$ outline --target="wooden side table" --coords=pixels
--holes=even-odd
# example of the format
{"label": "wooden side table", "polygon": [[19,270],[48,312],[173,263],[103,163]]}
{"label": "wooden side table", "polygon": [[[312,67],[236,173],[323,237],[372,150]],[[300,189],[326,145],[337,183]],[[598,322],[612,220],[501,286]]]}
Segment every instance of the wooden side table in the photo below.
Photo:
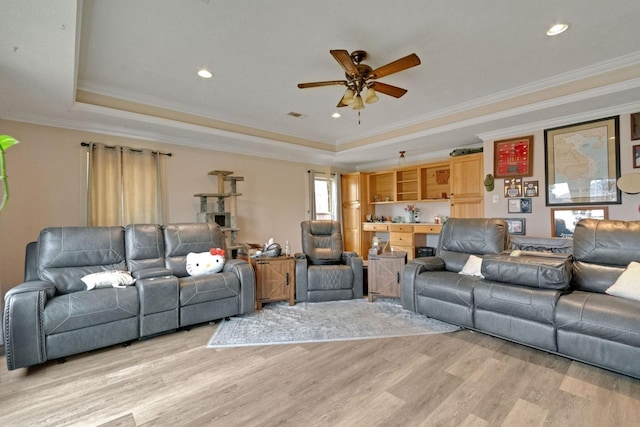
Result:
{"label": "wooden side table", "polygon": [[400,286],[401,276],[406,260],[407,253],[403,251],[394,251],[390,252],[385,252],[378,255],[369,255],[368,260],[368,300],[373,303],[374,297],[379,296],[399,298],[401,294]]}
{"label": "wooden side table", "polygon": [[254,269],[256,277],[256,306],[257,310],[261,310],[264,303],[279,301],[288,301],[290,306],[295,304],[295,259],[290,256],[271,257],[263,257],[251,258],[251,263]]}

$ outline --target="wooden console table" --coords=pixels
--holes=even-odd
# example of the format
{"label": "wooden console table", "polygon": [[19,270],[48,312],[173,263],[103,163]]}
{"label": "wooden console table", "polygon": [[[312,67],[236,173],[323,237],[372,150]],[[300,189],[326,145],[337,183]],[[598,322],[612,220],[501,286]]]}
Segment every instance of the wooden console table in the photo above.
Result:
{"label": "wooden console table", "polygon": [[295,305],[295,259],[290,256],[271,257],[263,257],[251,258],[251,264],[254,268],[256,279],[256,309],[261,310],[264,303],[279,301],[288,301],[290,305]]}

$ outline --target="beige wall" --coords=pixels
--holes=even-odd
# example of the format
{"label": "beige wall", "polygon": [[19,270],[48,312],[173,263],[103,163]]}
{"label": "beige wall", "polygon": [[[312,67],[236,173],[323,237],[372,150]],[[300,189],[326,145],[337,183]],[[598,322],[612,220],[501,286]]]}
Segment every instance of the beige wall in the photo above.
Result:
{"label": "beige wall", "polygon": [[[532,177],[524,177],[523,181],[537,180],[539,184],[539,196],[532,198],[532,214],[507,214],[507,200],[504,196],[504,179],[495,179],[495,189],[491,192],[485,192],[485,217],[513,218],[526,218],[526,234],[530,236],[544,236],[549,237],[551,233],[551,208],[545,206],[545,164],[544,141],[544,129],[533,132],[534,138],[534,161],[533,165],[534,173]],[[630,141],[630,119],[629,114],[620,114],[620,146],[621,174],[632,173],[640,173],[640,169],[633,169],[632,160],[632,146],[640,143],[640,141]],[[633,195],[622,193],[622,204],[616,205],[601,205],[608,206],[609,219],[632,220],[640,220],[638,209],[640,202],[640,194]],[[493,173],[494,141],[484,141],[484,164],[485,174]],[[498,195],[498,203],[493,203],[493,195]],[[526,136],[518,134],[511,137],[517,137]],[[500,139],[510,139],[509,136]]]}
{"label": "beige wall", "polygon": [[94,141],[140,148],[152,148],[174,154],[166,162],[166,222],[194,222],[200,207],[196,193],[217,193],[217,178],[207,174],[212,170],[229,170],[246,179],[238,184],[238,191],[243,194],[238,199],[239,241],[263,243],[270,237],[283,244],[289,239],[293,251],[301,250],[299,224],[306,216],[306,172],[311,165],[192,148],[0,120],[0,133],[14,135],[21,143],[6,151],[7,173],[11,190],[9,203],[0,214],[0,289],[3,295],[9,289],[22,281],[24,266],[24,250],[27,243],[36,239],[40,230],[48,226],[74,226],[85,225],[85,184],[86,148],[79,145],[83,141]]}

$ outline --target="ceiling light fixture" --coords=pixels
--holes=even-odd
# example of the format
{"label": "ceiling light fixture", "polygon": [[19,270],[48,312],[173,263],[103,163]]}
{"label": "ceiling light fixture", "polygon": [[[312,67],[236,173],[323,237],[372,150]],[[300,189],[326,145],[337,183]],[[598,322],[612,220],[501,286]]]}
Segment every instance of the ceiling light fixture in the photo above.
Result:
{"label": "ceiling light fixture", "polygon": [[398,166],[402,167],[405,166],[406,162],[406,158],[405,155],[406,151],[399,151]]}
{"label": "ceiling light fixture", "polygon": [[568,29],[568,24],[556,24],[547,30],[546,34],[549,36],[553,36],[558,35],[562,33]]}
{"label": "ceiling light fixture", "polygon": [[204,79],[208,79],[213,77],[213,74],[209,71],[206,69],[201,69],[197,72],[198,76],[199,76]]}

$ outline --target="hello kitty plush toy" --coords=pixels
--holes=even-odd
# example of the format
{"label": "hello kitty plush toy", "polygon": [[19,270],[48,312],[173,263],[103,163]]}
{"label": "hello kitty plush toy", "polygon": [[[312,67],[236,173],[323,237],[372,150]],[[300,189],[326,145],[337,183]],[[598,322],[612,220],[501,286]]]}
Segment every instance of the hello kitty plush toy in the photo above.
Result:
{"label": "hello kitty plush toy", "polygon": [[217,248],[212,248],[209,252],[195,253],[188,253],[186,259],[186,269],[188,274],[192,276],[197,276],[221,272],[225,262],[225,250]]}

